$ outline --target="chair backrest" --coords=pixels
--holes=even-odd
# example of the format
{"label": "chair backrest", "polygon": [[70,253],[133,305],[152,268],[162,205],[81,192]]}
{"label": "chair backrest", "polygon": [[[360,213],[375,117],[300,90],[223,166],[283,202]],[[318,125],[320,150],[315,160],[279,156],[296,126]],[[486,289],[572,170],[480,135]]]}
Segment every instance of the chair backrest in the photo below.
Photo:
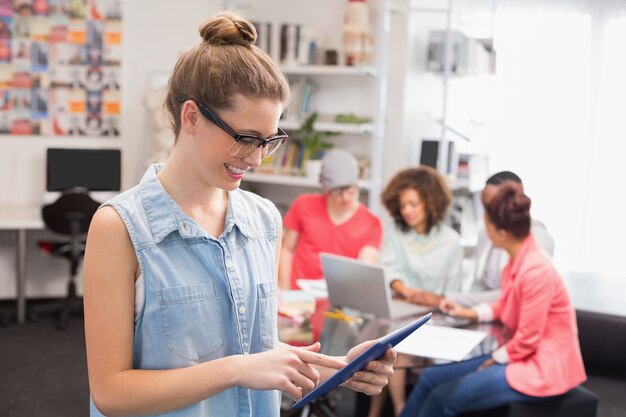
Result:
{"label": "chair backrest", "polygon": [[85,192],[77,192],[71,191],[63,194],[53,203],[46,205],[42,208],[42,215],[44,222],[49,229],[57,233],[68,235],[80,235],[86,233],[92,218],[101,203],[94,200]]}

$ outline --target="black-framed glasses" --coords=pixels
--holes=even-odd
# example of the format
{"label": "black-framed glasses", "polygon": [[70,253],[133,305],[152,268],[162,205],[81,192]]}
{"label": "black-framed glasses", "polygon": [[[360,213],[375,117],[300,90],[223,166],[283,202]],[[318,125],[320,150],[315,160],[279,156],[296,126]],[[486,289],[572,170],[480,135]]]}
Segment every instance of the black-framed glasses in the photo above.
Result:
{"label": "black-framed glasses", "polygon": [[272,154],[288,139],[288,135],[280,128],[278,128],[278,134],[266,139],[252,134],[244,133],[238,133],[224,121],[213,111],[197,99],[181,96],[177,96],[177,102],[182,103],[188,100],[193,101],[198,107],[202,115],[208,120],[214,124],[234,139],[235,141],[231,147],[230,152],[231,156],[240,158],[248,156],[253,153],[256,149],[261,148],[261,154],[262,158],[266,158]]}
{"label": "black-framed glasses", "polygon": [[331,194],[338,197],[343,197],[344,193],[348,195],[349,196],[354,196],[359,190],[359,186],[355,184],[344,186],[330,189],[329,192]]}

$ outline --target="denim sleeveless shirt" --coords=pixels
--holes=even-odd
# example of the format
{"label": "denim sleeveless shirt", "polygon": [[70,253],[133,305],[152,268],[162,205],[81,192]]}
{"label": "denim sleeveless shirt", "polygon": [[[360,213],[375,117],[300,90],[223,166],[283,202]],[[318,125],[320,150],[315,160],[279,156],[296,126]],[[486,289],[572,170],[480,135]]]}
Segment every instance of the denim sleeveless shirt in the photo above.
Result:
{"label": "denim sleeveless shirt", "polygon": [[[113,207],[123,220],[133,244],[142,274],[144,300],[135,318],[134,328],[133,369],[170,369],[190,366],[230,355],[259,353],[274,348],[278,342],[276,324],[277,316],[275,276],[276,242],[281,224],[280,214],[272,203],[254,194],[240,190],[230,191],[223,234],[217,239],[210,236],[173,201],[160,184],[156,174],[163,165],[154,165],[147,170],[139,185],[105,203]],[[252,390],[241,387],[234,387],[183,409],[159,415],[168,416],[279,417],[280,393],[274,390]],[[91,416],[102,416],[91,401]],[[221,375],[217,373],[205,377],[219,379]]]}

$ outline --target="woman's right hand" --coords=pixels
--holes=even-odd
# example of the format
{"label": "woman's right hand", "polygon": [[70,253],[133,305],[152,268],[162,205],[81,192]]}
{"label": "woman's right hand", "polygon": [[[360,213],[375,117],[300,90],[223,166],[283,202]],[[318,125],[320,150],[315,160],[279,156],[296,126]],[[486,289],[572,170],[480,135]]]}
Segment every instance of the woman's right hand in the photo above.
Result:
{"label": "woman's right hand", "polygon": [[313,365],[337,369],[343,368],[346,364],[343,360],[317,353],[320,348],[320,344],[316,343],[305,347],[295,347],[286,345],[261,353],[241,356],[241,360],[237,361],[240,366],[239,380],[236,385],[259,390],[276,389],[288,395],[295,400],[299,400],[304,395],[316,387],[319,381],[320,373]]}

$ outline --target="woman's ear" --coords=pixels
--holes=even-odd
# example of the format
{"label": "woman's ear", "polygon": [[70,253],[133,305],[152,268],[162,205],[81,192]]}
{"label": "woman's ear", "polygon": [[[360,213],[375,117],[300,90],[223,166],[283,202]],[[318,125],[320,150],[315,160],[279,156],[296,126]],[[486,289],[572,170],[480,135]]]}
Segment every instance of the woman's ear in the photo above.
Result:
{"label": "woman's ear", "polygon": [[193,101],[189,100],[183,104],[181,111],[181,129],[186,133],[191,135],[195,134],[198,126],[199,120],[199,111],[196,105]]}
{"label": "woman's ear", "polygon": [[496,226],[496,233],[498,237],[500,242],[503,242],[507,240],[510,236],[509,232],[502,228],[497,228]]}

